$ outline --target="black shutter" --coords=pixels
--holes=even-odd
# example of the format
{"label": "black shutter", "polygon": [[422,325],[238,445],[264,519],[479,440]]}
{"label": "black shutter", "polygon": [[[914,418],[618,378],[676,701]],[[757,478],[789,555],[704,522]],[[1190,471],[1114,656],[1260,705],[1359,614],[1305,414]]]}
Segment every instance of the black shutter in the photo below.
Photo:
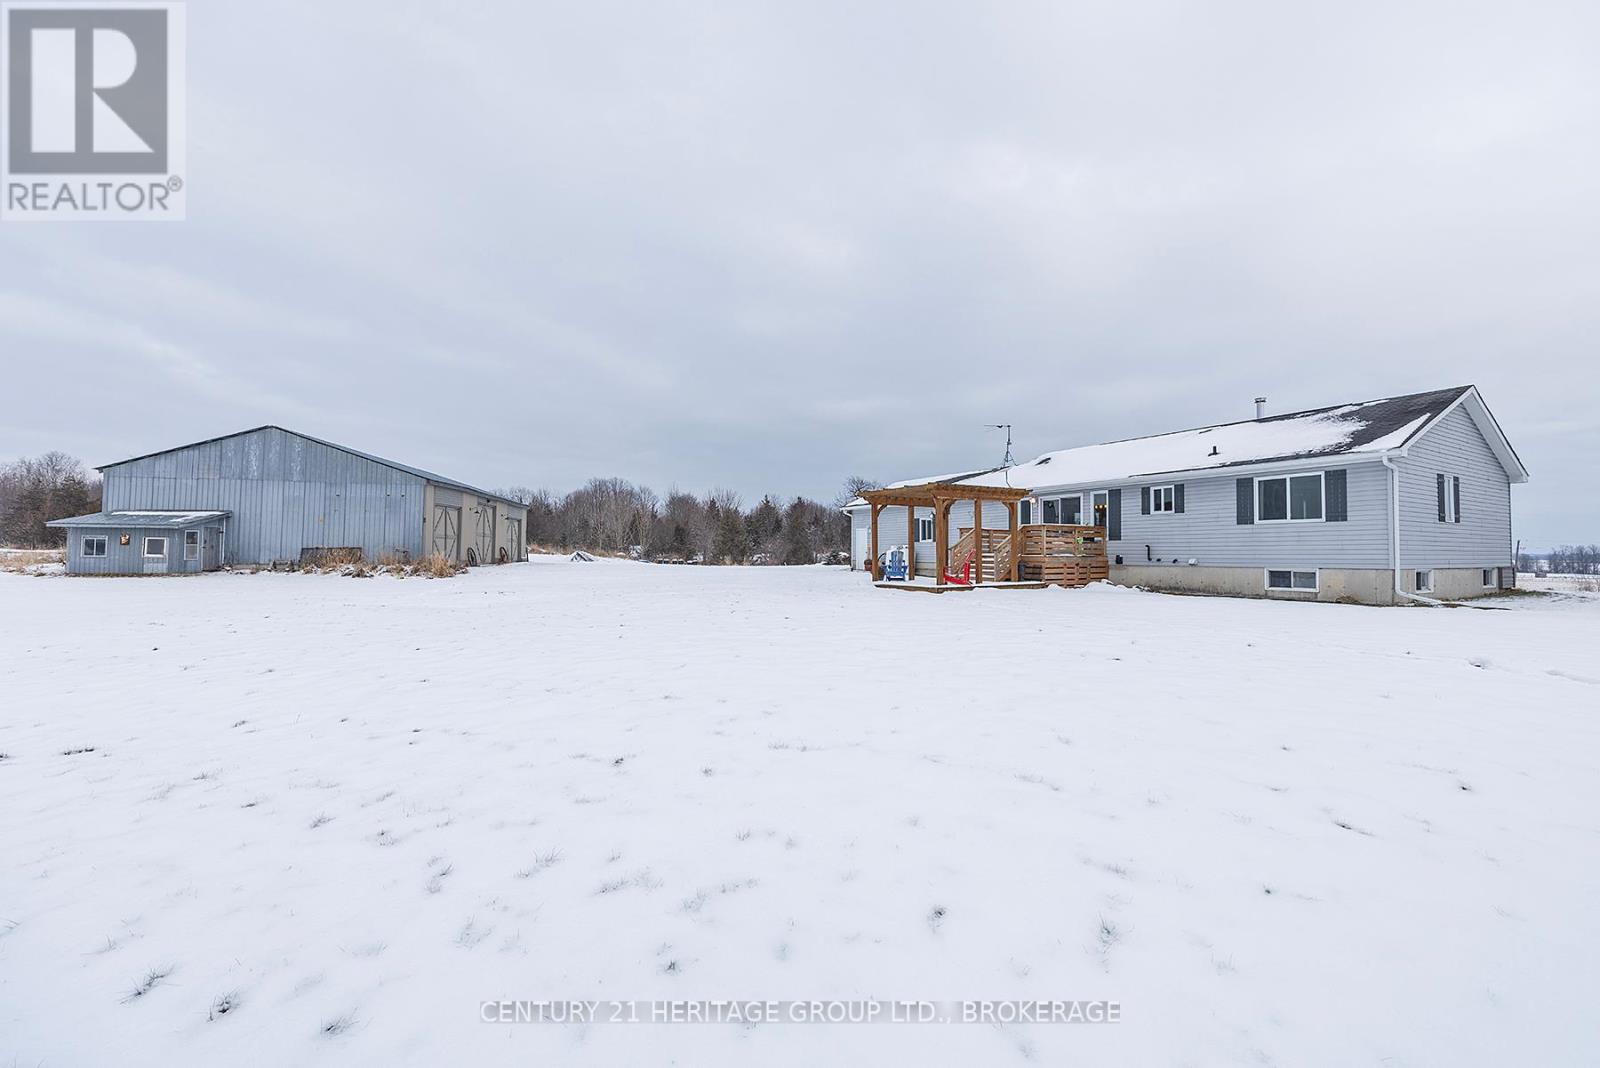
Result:
{"label": "black shutter", "polygon": [[1185,510],[1185,505],[1184,484],[1180,483],[1175,485],[1174,492],[1174,509],[1176,513],[1183,513]]}
{"label": "black shutter", "polygon": [[1325,471],[1324,476],[1326,504],[1326,522],[1347,522],[1348,514],[1347,491],[1347,472],[1343,469]]}
{"label": "black shutter", "polygon": [[1250,478],[1238,478],[1236,482],[1236,525],[1249,525],[1254,523],[1254,480]]}
{"label": "black shutter", "polygon": [[1441,473],[1436,475],[1436,489],[1437,521],[1446,522],[1446,509],[1445,496],[1446,490],[1445,475]]}
{"label": "black shutter", "polygon": [[1121,518],[1121,491],[1119,487],[1108,491],[1107,524],[1107,534],[1108,540],[1121,540],[1122,535]]}
{"label": "black shutter", "polygon": [[1461,481],[1459,477],[1453,477],[1453,496],[1454,522],[1458,524],[1461,522],[1461,501],[1460,497]]}
{"label": "black shutter", "polygon": [[1142,487],[1140,491],[1141,514],[1145,515],[1149,515],[1151,511],[1151,491],[1149,487]]}

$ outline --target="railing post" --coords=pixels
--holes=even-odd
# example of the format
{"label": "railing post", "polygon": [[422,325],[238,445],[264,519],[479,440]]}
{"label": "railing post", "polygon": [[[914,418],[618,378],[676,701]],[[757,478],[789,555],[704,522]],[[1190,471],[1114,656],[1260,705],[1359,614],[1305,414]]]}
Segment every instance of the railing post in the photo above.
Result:
{"label": "railing post", "polygon": [[907,577],[908,581],[915,581],[916,574],[915,506],[908,503],[906,507],[907,511],[907,560],[908,570]]}
{"label": "railing post", "polygon": [[1008,536],[1007,540],[1008,554],[1008,563],[1007,576],[1008,580],[1013,582],[1017,581],[1019,568],[1019,555],[1017,551],[1018,519],[1018,502],[1012,501],[1007,503],[1008,513]]}
{"label": "railing post", "polygon": [[869,538],[869,571],[872,581],[880,581],[881,575],[878,560],[879,543],[878,530],[878,522],[881,508],[879,504],[871,503],[869,514],[870,523]]}
{"label": "railing post", "polygon": [[982,510],[983,502],[982,498],[974,497],[973,555],[975,584],[983,582],[983,516]]}

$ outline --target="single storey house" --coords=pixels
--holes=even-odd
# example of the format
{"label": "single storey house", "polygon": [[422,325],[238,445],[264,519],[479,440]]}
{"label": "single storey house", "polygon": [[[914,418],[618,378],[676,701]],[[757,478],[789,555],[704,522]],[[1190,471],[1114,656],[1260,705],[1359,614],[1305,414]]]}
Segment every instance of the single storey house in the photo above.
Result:
{"label": "single storey house", "polygon": [[357,549],[370,561],[389,555],[412,559],[435,553],[470,565],[526,560],[526,505],[443,476],[275,426],[264,426],[99,467],[103,482],[103,512],[53,521],[49,526],[67,529],[67,571],[76,574],[161,574],[212,570],[227,564],[269,565],[295,562],[324,550]]}
{"label": "single storey house", "polygon": [[[940,581],[959,567],[952,533],[934,529],[941,508],[952,531],[971,531],[977,514],[984,561],[999,540],[1001,561],[1015,561],[1023,531],[1076,531],[1100,548],[1110,582],[1174,591],[1389,604],[1416,599],[1467,598],[1514,584],[1511,485],[1528,481],[1527,471],[1475,386],[1461,387],[1270,416],[1258,401],[1256,419],[1051,452],[1023,464],[900,482],[850,502],[853,567],[880,572],[871,548],[912,544],[916,574]],[[917,508],[923,498],[938,502],[935,508]],[[978,579],[1009,577],[986,574],[980,561]]]}

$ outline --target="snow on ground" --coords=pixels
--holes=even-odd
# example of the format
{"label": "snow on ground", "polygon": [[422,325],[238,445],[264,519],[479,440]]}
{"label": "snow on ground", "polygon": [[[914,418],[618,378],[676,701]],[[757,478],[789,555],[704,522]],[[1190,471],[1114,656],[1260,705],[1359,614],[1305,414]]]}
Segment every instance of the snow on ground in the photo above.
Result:
{"label": "snow on ground", "polygon": [[[682,568],[561,561],[481,569],[454,580],[351,579],[281,573],[162,579],[0,579],[0,1065],[1068,1063],[1350,1065],[1576,1065],[1600,1058],[1595,991],[1600,899],[1600,601],[1522,597],[1515,611],[1392,609],[1171,597],[1110,588],[931,595],[883,592],[840,570]],[[1117,999],[1124,1019],[1111,1025],[504,1025],[479,1022],[487,999]]]}

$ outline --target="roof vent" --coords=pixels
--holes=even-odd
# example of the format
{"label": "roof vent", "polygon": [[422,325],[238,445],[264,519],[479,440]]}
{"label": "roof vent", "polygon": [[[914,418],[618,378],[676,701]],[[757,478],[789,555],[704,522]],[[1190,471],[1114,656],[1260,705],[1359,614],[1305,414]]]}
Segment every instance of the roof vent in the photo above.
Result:
{"label": "roof vent", "polygon": [[1262,420],[1265,416],[1265,408],[1267,401],[1266,396],[1259,396],[1255,398],[1255,420]]}

